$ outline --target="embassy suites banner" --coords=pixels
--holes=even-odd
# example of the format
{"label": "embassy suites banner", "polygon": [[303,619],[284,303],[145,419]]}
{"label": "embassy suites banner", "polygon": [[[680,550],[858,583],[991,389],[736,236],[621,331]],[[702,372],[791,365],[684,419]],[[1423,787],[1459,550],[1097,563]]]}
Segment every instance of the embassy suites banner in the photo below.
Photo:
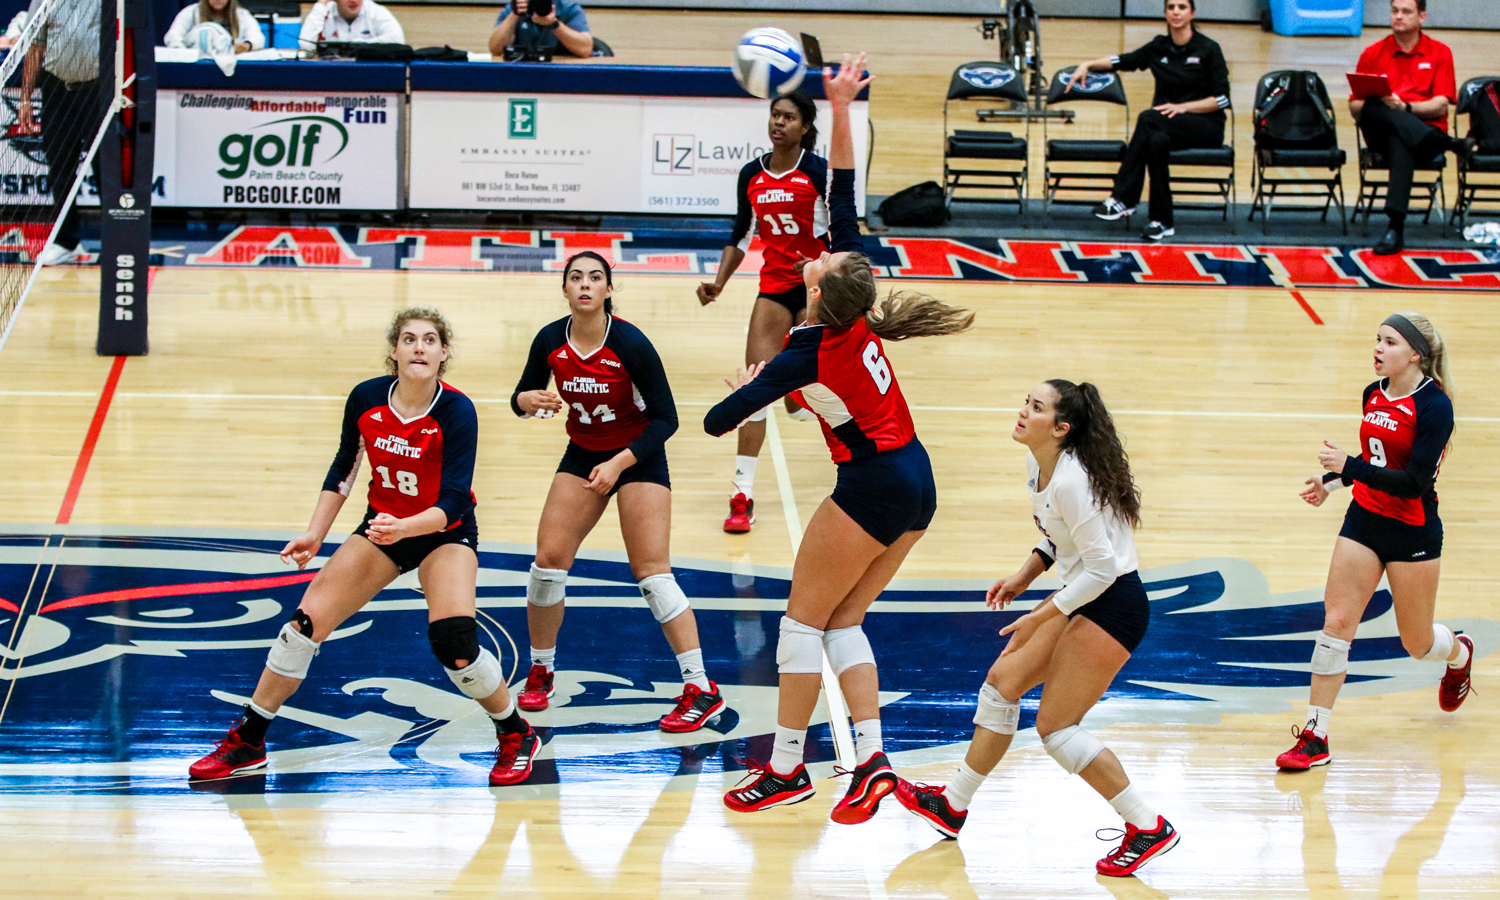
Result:
{"label": "embassy suites banner", "polygon": [[397,209],[401,192],[401,121],[404,97],[398,93],[248,91],[164,89],[158,93],[156,169],[162,180],[156,205],[179,207],[221,207],[293,209]]}
{"label": "embassy suites banner", "polygon": [[[742,166],[769,150],[767,101],[746,97],[687,97],[543,93],[411,91],[410,207],[421,209],[526,209],[733,216],[737,181]],[[850,108],[856,155],[856,202],[864,215],[865,173],[869,156],[868,101],[857,101]],[[827,157],[831,109],[819,100],[817,155]]]}

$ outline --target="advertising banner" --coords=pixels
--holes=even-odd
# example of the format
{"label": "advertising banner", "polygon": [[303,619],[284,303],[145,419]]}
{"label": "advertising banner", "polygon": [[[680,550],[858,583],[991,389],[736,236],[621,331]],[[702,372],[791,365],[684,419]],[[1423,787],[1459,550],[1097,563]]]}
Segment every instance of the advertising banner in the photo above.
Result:
{"label": "advertising banner", "polygon": [[395,209],[400,197],[400,122],[403,97],[397,94],[162,89],[158,94],[157,170],[165,181],[157,206],[299,209]]}
{"label": "advertising banner", "polygon": [[[412,91],[410,207],[444,209],[533,209],[733,216],[738,173],[745,164],[769,150],[767,102],[751,98],[615,96]],[[856,196],[860,214],[864,213],[865,170],[868,157],[868,103],[860,100],[850,109],[856,154]],[[815,152],[826,158],[831,110],[820,100],[817,124],[823,128]]]}

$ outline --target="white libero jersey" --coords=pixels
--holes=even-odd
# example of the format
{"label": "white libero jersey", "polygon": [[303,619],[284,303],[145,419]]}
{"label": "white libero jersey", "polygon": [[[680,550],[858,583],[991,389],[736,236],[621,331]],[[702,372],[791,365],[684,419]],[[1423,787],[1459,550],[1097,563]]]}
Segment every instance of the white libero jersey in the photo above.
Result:
{"label": "white libero jersey", "polygon": [[1037,491],[1040,468],[1034,456],[1028,453],[1028,489],[1035,521],[1043,536],[1037,547],[1055,561],[1063,587],[1053,598],[1054,604],[1066,614],[1070,614],[1099,596],[1119,577],[1138,569],[1138,561],[1131,528],[1110,510],[1102,510],[1090,491],[1087,472],[1073,454],[1065,451],[1059,458],[1055,471],[1045,489]]}

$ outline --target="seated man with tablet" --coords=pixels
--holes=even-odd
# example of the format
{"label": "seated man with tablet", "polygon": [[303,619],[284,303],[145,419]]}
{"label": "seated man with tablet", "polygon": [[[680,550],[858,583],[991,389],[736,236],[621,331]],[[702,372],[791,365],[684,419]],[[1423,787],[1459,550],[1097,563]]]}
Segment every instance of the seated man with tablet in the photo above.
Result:
{"label": "seated man with tablet", "polygon": [[1350,111],[1358,124],[1368,147],[1383,157],[1389,169],[1386,211],[1390,226],[1373,250],[1377,255],[1396,254],[1404,246],[1404,226],[1415,167],[1444,152],[1472,154],[1474,141],[1450,137],[1447,132],[1449,107],[1456,97],[1454,66],[1450,47],[1421,33],[1426,17],[1426,0],[1391,0],[1391,35],[1363,50],[1356,71],[1349,76],[1351,86]]}

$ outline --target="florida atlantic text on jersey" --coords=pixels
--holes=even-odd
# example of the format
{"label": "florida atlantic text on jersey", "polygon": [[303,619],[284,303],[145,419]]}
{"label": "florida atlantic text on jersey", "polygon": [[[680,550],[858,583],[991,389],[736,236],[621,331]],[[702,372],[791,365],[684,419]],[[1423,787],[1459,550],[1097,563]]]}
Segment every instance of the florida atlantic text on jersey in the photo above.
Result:
{"label": "florida atlantic text on jersey", "polygon": [[1365,388],[1360,432],[1361,456],[1347,460],[1343,474],[1346,481],[1353,481],[1353,499],[1366,509],[1411,525],[1422,525],[1438,512],[1435,482],[1454,424],[1452,404],[1447,395],[1429,377],[1409,395],[1392,398],[1387,392],[1387,379],[1376,382]]}
{"label": "florida atlantic text on jersey", "polygon": [[752,234],[758,235],[764,247],[760,283],[762,294],[780,293],[798,287],[803,279],[795,267],[799,258],[815,259],[829,249],[825,236],[829,230],[829,196],[832,184],[826,161],[804,149],[796,166],[786,172],[772,173],[767,166],[769,154],[742,167],[737,188],[738,205],[731,242],[743,250],[748,248]]}

